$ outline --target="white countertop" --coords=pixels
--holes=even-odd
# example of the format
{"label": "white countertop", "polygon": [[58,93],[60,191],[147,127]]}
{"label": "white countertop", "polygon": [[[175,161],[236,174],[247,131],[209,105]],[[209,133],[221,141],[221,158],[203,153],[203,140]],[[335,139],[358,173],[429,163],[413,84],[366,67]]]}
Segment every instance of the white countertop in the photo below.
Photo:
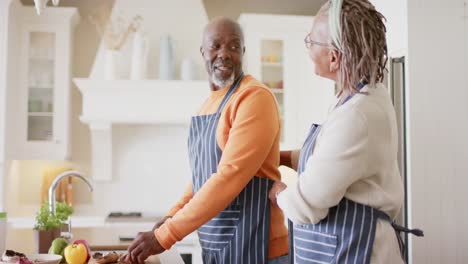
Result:
{"label": "white countertop", "polygon": [[[131,242],[127,241],[120,241],[120,237],[135,237],[139,232],[151,230],[156,221],[145,221],[145,219],[141,219],[137,221],[123,221],[117,222],[114,219],[112,222],[106,221],[106,216],[73,216],[71,218],[73,239],[85,239],[92,247],[105,249],[112,247],[127,248]],[[11,217],[7,220],[10,237],[9,245],[28,252],[33,250],[32,241],[32,230],[35,224],[35,217]],[[179,252],[187,254],[188,253],[192,254],[194,258],[194,263],[202,263],[200,254],[201,250],[197,234],[194,232],[187,236],[181,241],[177,242],[175,246]],[[31,238],[28,247],[23,239],[16,241],[14,238],[21,235]]]}
{"label": "white countertop", "polygon": [[[156,221],[116,221],[118,220],[110,221],[106,221],[106,217],[100,216],[71,216],[71,220],[72,228],[84,228],[107,227],[136,227],[144,229],[151,229],[154,225]],[[35,223],[34,217],[11,217],[7,219],[8,227],[16,229],[30,229],[34,227]]]}
{"label": "white countertop", "polygon": [[[118,220],[106,221],[106,217],[102,216],[71,216],[72,233],[90,240],[89,243],[101,245],[103,244],[107,245],[124,244],[130,242],[119,242],[119,236],[133,236],[142,231],[151,230],[157,220],[149,221],[144,221],[146,219],[125,221],[124,219]],[[33,229],[36,220],[32,217],[11,217],[7,219],[8,228],[13,229]],[[182,245],[199,245],[198,237],[195,232],[186,237],[177,244]]]}

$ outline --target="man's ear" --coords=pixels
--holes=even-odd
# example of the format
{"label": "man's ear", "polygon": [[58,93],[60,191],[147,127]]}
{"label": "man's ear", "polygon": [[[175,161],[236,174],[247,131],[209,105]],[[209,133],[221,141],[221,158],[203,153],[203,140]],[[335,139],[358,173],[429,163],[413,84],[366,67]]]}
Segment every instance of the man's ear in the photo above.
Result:
{"label": "man's ear", "polygon": [[244,45],[243,50],[243,54],[245,54],[245,50],[246,50]]}
{"label": "man's ear", "polygon": [[330,68],[330,72],[336,72],[340,67],[340,63],[341,53],[334,49],[329,49],[329,54]]}
{"label": "man's ear", "polygon": [[203,57],[204,55],[204,51],[202,46],[200,46],[200,52]]}

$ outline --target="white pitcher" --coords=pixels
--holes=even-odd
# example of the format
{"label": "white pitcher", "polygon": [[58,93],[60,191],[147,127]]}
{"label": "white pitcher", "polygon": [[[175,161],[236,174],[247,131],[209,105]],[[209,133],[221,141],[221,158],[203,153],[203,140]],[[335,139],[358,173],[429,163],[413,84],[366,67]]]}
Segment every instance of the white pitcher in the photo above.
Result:
{"label": "white pitcher", "polygon": [[148,44],[148,39],[141,31],[137,31],[134,35],[132,55],[131,70],[131,80],[137,80],[146,79],[147,72],[148,54],[149,49]]}
{"label": "white pitcher", "polygon": [[159,79],[166,80],[173,80],[175,76],[175,67],[173,49],[172,45],[172,41],[169,35],[164,33],[161,37],[160,42],[160,56],[159,75]]}
{"label": "white pitcher", "polygon": [[181,80],[185,80],[186,81],[191,80],[195,80],[197,79],[196,68],[195,62],[190,58],[186,58],[182,61],[181,68]]}
{"label": "white pitcher", "polygon": [[116,50],[109,49],[105,49],[104,54],[104,79],[107,80],[112,80],[119,79],[120,77],[120,51]]}
{"label": "white pitcher", "polygon": [[43,9],[44,10],[46,8],[47,2],[50,0],[34,0],[36,11],[38,15],[40,15]]}

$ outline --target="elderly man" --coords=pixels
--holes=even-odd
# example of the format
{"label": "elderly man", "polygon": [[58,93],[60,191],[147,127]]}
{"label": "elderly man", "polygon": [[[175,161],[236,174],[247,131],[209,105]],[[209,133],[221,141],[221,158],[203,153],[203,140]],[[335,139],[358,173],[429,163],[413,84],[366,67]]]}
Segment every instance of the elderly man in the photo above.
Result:
{"label": "elderly man", "polygon": [[140,233],[129,248],[128,260],[137,263],[143,263],[148,256],[161,253],[197,229],[204,263],[287,263],[288,245],[284,217],[279,208],[269,203],[268,194],[274,182],[280,180],[279,158],[280,120],[274,95],[260,82],[242,72],[242,60],[245,50],[242,30],[236,22],[226,18],[216,18],[205,27],[202,44],[200,51],[206,64],[211,92],[210,96],[202,106],[199,113],[192,118],[188,142],[190,163],[192,171],[192,181],[181,200],[169,211],[168,216],[156,225],[153,231]]}

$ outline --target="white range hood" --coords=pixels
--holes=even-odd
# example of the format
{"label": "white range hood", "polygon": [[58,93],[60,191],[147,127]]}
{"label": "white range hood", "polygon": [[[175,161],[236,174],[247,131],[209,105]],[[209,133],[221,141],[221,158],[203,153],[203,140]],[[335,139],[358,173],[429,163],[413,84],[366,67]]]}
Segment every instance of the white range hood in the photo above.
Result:
{"label": "white range hood", "polygon": [[80,120],[89,125],[91,133],[92,155],[92,163],[94,180],[109,181],[112,177],[112,124],[189,124],[190,118],[198,109],[209,94],[208,81],[151,80],[104,80],[75,78],[74,82],[81,92],[83,99],[83,108]]}

